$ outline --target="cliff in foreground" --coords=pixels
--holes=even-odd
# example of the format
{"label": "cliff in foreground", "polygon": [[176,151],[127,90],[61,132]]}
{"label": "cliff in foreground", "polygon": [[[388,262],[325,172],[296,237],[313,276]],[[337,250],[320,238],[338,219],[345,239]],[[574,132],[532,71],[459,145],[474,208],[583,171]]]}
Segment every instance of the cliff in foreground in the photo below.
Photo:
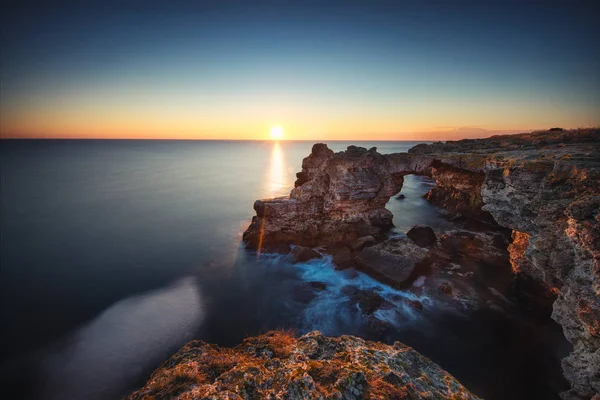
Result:
{"label": "cliff in foreground", "polygon": [[155,371],[145,386],[131,395],[129,399],[269,399],[469,399],[478,399],[448,373],[413,349],[398,342],[392,346],[364,340],[353,336],[327,337],[316,331],[297,338],[285,332],[275,331],[260,336],[247,339],[236,348],[223,348],[200,341],[190,342]]}

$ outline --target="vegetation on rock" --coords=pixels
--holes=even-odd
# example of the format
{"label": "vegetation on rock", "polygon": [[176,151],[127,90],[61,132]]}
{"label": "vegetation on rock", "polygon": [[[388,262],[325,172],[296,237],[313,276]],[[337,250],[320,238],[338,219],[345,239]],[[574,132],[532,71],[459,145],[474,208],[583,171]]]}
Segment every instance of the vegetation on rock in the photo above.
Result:
{"label": "vegetation on rock", "polygon": [[363,399],[478,399],[454,378],[435,364],[411,348],[398,342],[392,346],[364,340],[353,336],[327,337],[316,331],[297,338],[289,332],[273,331],[257,337],[248,338],[236,348],[223,348],[200,341],[190,342],[155,371],[144,387],[130,395],[128,399],[227,399],[231,400],[252,399],[336,399],[358,400]]}

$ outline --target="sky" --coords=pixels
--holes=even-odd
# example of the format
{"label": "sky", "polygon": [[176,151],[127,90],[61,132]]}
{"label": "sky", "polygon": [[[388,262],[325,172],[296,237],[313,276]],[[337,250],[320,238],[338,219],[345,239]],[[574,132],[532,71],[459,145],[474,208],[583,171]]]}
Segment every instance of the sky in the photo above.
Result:
{"label": "sky", "polygon": [[387,2],[354,0],[322,2],[300,1],[241,2],[229,1],[129,1],[35,2],[4,0],[0,15],[0,138],[155,138],[178,139],[265,139],[274,125],[283,126],[285,139],[428,140],[477,137],[558,127],[568,128],[600,126],[600,27],[597,1],[570,1],[531,5],[524,2],[393,1]]}

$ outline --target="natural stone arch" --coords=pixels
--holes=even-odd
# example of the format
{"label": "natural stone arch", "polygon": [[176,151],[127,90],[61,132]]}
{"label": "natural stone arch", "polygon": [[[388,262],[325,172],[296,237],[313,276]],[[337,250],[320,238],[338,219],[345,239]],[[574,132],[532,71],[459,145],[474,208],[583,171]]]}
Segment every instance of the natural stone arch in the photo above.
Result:
{"label": "natural stone arch", "polygon": [[564,399],[588,399],[600,392],[600,175],[600,128],[568,131],[550,131],[416,146],[407,153],[381,155],[373,148],[369,150],[352,146],[345,152],[334,153],[323,144],[314,145],[310,156],[303,161],[303,167],[291,196],[257,201],[254,207],[257,213],[243,238],[249,248],[288,251],[291,244],[310,246],[337,243],[347,243],[366,235],[379,235],[391,227],[392,214],[384,207],[390,197],[400,191],[405,174],[430,175],[438,184],[430,199],[454,211],[476,218],[490,214],[499,225],[512,230],[518,240],[510,249],[512,262],[518,265],[519,270],[542,281],[558,294],[552,317],[562,325],[566,337],[574,346],[574,352],[563,361],[563,370],[573,389],[563,394]]}
{"label": "natural stone arch", "polygon": [[488,213],[482,210],[481,187],[485,176],[484,172],[467,170],[448,164],[428,155],[405,153],[382,155],[375,148],[367,149],[350,145],[346,151],[335,153],[323,143],[314,144],[310,155],[303,160],[302,171],[298,173],[294,188],[288,197],[258,200],[254,204],[256,214],[243,238],[248,247],[259,250],[287,252],[291,244],[314,247],[321,245],[343,244],[350,245],[361,237],[381,235],[392,227],[393,214],[385,207],[390,198],[400,192],[406,175],[414,174],[428,176],[437,182],[436,188],[427,194],[428,199],[446,208],[452,213],[494,222]]}

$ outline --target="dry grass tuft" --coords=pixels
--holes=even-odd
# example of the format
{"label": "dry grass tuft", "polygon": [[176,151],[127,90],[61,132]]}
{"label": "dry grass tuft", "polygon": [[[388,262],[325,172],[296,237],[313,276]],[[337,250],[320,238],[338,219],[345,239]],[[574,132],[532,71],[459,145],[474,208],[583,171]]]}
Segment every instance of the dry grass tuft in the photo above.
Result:
{"label": "dry grass tuft", "polygon": [[288,358],[292,353],[293,348],[297,341],[294,330],[279,329],[271,332],[263,336],[267,342],[268,349],[273,353],[273,357],[281,359]]}
{"label": "dry grass tuft", "polygon": [[163,399],[169,399],[185,392],[196,386],[208,382],[207,376],[196,368],[190,368],[190,365],[183,364],[167,370],[155,377],[153,386],[151,390],[145,394],[144,398]]}
{"label": "dry grass tuft", "polygon": [[334,384],[337,381],[340,374],[347,367],[348,363],[340,360],[332,359],[334,360],[310,360],[308,363],[308,374],[312,377],[314,381],[326,386]]}
{"label": "dry grass tuft", "polygon": [[368,398],[372,399],[383,400],[397,400],[408,399],[409,397],[408,393],[404,389],[404,387],[396,386],[384,380],[385,379],[380,377],[369,381],[369,387]]}

